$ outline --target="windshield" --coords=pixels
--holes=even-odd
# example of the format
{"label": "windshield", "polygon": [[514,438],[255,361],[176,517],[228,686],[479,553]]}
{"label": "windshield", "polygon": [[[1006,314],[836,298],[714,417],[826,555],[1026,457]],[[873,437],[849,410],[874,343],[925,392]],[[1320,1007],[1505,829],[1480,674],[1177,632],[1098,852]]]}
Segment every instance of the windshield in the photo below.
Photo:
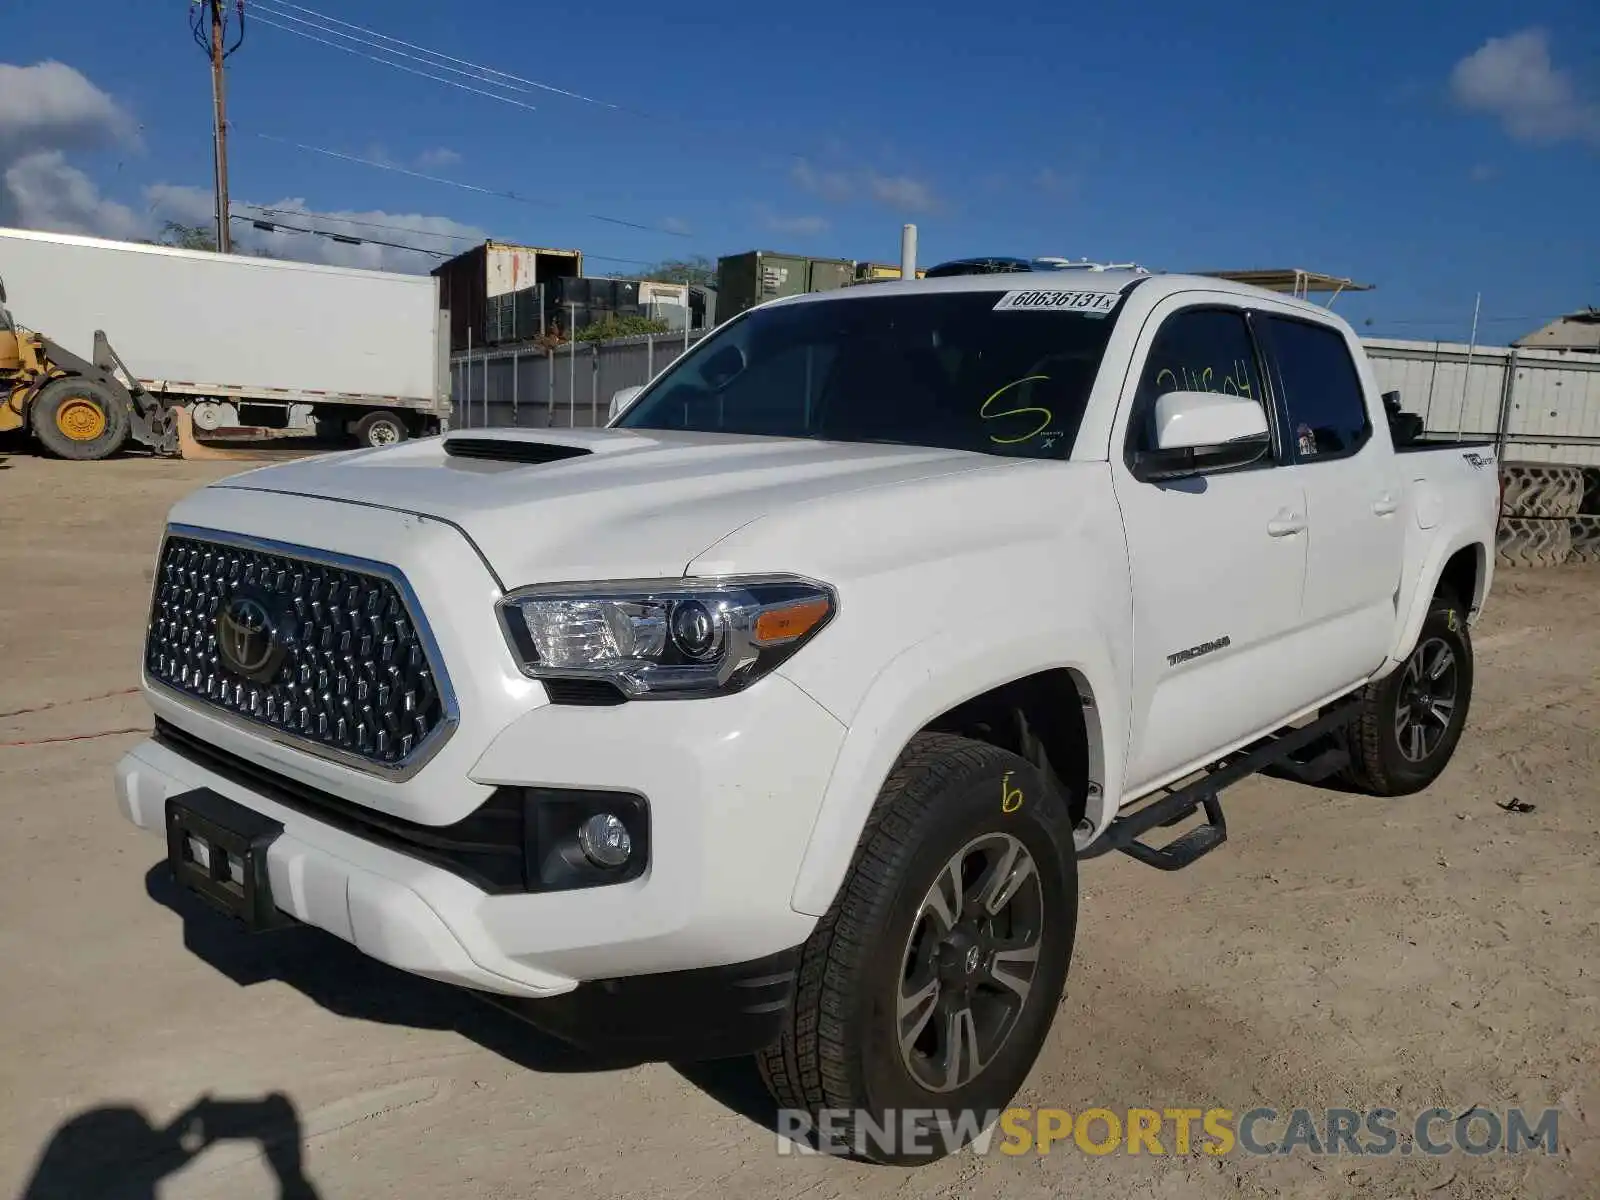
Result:
{"label": "windshield", "polygon": [[[1071,448],[1114,321],[1117,294],[1044,292],[1020,289],[853,297],[761,307],[736,318],[670,367],[616,422],[618,428],[679,430],[938,447],[1030,458],[1066,458]],[[1051,311],[1033,306],[1048,296]]]}

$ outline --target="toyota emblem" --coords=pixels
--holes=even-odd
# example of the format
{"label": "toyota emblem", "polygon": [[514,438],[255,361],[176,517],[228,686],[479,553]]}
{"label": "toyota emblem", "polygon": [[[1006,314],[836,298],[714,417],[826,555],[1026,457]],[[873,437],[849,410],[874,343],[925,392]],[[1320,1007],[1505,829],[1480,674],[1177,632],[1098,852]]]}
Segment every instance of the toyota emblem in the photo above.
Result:
{"label": "toyota emblem", "polygon": [[217,617],[215,630],[218,652],[223,665],[232,673],[257,683],[270,683],[277,674],[288,649],[282,640],[267,597],[252,590],[240,589],[230,597]]}

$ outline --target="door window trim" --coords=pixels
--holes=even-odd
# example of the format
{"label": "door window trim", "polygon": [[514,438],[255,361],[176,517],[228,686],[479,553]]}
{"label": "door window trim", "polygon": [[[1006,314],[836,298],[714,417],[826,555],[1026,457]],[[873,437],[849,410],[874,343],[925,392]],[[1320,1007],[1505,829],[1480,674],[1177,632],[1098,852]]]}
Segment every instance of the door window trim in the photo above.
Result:
{"label": "door window trim", "polygon": [[[1217,311],[1241,317],[1251,346],[1257,378],[1262,390],[1261,401],[1268,423],[1271,448],[1268,454],[1248,465],[1223,471],[1198,473],[1197,478],[1210,474],[1231,474],[1294,466],[1293,449],[1287,438],[1287,414],[1282,403],[1281,393],[1268,369],[1269,364],[1261,331],[1257,327],[1258,310],[1245,305],[1231,304],[1219,297],[1187,302],[1162,316],[1131,373],[1132,392],[1123,406],[1122,462],[1129,474],[1133,475],[1135,451],[1133,444],[1135,429],[1133,418],[1143,381],[1143,373],[1157,340],[1171,320],[1193,313]],[[1169,486],[1178,480],[1137,480],[1152,486]]]}
{"label": "door window trim", "polygon": [[1367,392],[1359,367],[1344,331],[1330,323],[1310,319],[1300,315],[1273,311],[1260,314],[1265,317],[1314,328],[1333,335],[1340,341],[1355,380],[1365,427],[1364,438],[1352,449],[1302,456],[1298,450],[1297,440],[1287,437],[1293,421],[1289,408],[1287,390],[1281,372],[1281,355],[1269,321],[1264,321],[1257,332],[1258,346],[1267,357],[1267,366],[1272,376],[1272,391],[1279,397],[1278,406],[1284,433],[1283,448],[1289,463],[1298,466],[1311,466],[1325,463],[1345,461],[1358,456],[1374,442],[1376,433]]}

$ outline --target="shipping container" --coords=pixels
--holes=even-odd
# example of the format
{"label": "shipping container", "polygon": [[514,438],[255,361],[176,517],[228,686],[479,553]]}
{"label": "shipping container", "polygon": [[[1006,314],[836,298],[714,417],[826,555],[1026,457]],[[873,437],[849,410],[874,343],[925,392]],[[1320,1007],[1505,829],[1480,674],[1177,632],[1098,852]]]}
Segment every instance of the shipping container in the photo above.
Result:
{"label": "shipping container", "polygon": [[458,350],[488,342],[490,329],[489,298],[503,296],[562,277],[582,276],[582,252],[575,250],[556,250],[488,241],[436,267],[432,273],[439,281],[440,307],[451,312],[451,349]]}
{"label": "shipping container", "polygon": [[[900,265],[866,262],[857,262],[855,266],[855,281],[859,283],[883,280],[899,280],[902,276]],[[926,268],[918,268],[915,274],[917,279],[926,278]]]}
{"label": "shipping container", "polygon": [[848,285],[854,280],[855,264],[852,260],[825,259],[810,259],[808,290],[812,292],[834,290]]}
{"label": "shipping container", "polygon": [[719,319],[726,320],[760,303],[784,296],[836,289],[852,282],[855,264],[849,260],[812,258],[766,251],[752,251],[747,253],[719,258],[717,283]]}
{"label": "shipping container", "polygon": [[689,302],[689,285],[651,281],[641,281],[639,287],[639,303],[646,304],[687,306]]}

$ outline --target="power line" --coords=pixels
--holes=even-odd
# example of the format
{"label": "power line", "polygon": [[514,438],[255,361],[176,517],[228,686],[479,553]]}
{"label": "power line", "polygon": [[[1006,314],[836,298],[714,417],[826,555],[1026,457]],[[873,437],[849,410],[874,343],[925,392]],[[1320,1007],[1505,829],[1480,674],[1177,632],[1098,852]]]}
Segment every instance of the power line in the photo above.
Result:
{"label": "power line", "polygon": [[[295,141],[257,131],[255,137],[292,147],[304,151],[402,174],[410,177],[535,206],[561,207],[552,202],[521,195],[513,191],[494,189],[424,173],[393,164]],[[691,237],[689,233],[660,226],[646,224],[594,213],[584,213],[588,219],[634,229],[677,237]]]}
{"label": "power line", "polygon": [[442,259],[452,257],[447,252],[380,240],[367,237],[357,238],[331,231],[286,224],[276,220],[266,221],[231,212],[230,220],[251,223],[258,227],[267,226],[265,232],[285,231],[318,235],[346,244],[379,246],[428,255]]}
{"label": "power line", "polygon": [[[381,52],[422,63],[427,66],[495,87],[527,93],[534,91],[533,86],[524,86],[518,82],[501,83],[487,76],[491,73],[487,67],[464,70],[421,56],[385,46],[373,38],[365,38],[339,31],[287,12],[279,11],[268,5],[264,10],[271,16]],[[257,0],[256,11],[262,11],[263,5]],[[298,30],[284,30],[293,33]],[[435,52],[427,51],[430,56]]]}
{"label": "power line", "polygon": [[447,233],[419,228],[364,221],[346,217],[297,209],[284,209],[248,204],[234,204],[234,208],[248,209],[271,216],[283,216],[304,219],[312,219],[359,227],[414,234],[450,240],[475,242],[482,240],[479,235]]}
{"label": "power line", "polygon": [[536,111],[535,106],[492,92],[382,58],[358,50],[273,21],[258,13],[253,19],[258,23],[376,62],[428,79],[496,100],[530,111]]}
{"label": "power line", "polygon": [[608,108],[620,110],[623,106],[584,95],[541,82],[508,73],[389,36],[317,11],[289,0],[274,0],[276,7],[297,10],[325,22],[345,27],[392,44],[419,51],[432,57],[470,67],[483,74],[493,75],[538,89]]}
{"label": "power line", "polygon": [[[323,221],[359,227],[444,239],[477,243],[484,240],[483,235],[447,233],[416,227],[358,220],[351,218],[296,209],[285,209],[249,204],[234,204],[235,209],[246,209],[269,216],[282,216]],[[654,265],[655,260],[650,260],[595,254],[584,251],[584,258],[596,261],[623,263],[645,266]]]}

